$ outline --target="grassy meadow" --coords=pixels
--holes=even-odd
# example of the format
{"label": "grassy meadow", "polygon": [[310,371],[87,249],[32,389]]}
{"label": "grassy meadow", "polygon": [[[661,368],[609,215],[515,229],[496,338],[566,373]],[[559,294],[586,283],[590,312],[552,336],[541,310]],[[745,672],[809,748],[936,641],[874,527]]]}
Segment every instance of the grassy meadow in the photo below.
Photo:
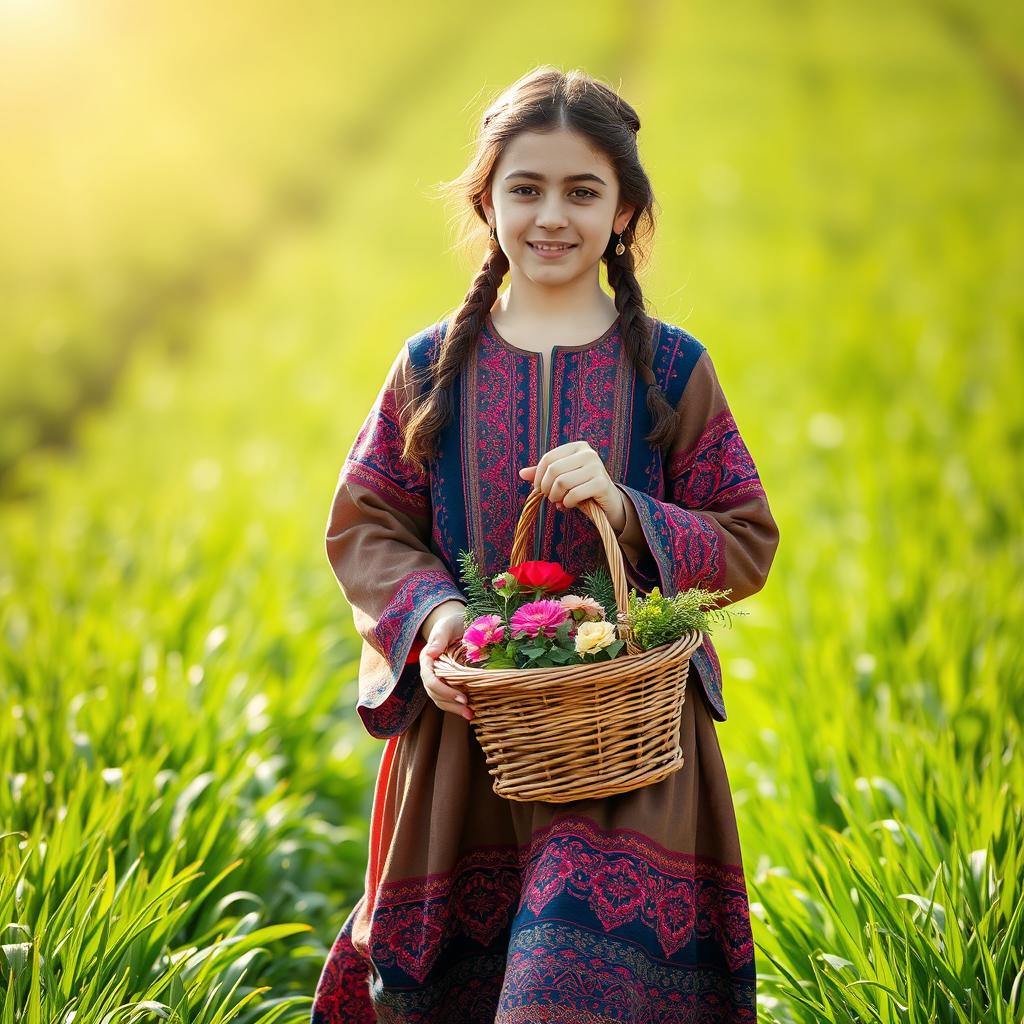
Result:
{"label": "grassy meadow", "polygon": [[641,113],[641,151],[659,198],[656,248],[642,278],[652,314],[684,326],[708,347],[781,529],[770,582],[719,637],[729,720],[718,728],[736,803],[755,928],[760,1018],[771,1024],[1024,1022],[1024,532],[1022,526],[1024,331],[1024,19],[1011,5],[783,3],[579,4],[367,10],[253,2],[235,19],[194,4],[0,5],[0,89],[13,158],[0,167],[0,743],[0,1024],[303,1022],[327,948],[363,887],[371,792],[381,748],[355,717],[358,640],[322,546],[336,472],[398,346],[460,300],[476,264],[453,245],[452,212],[436,202],[432,186],[462,169],[483,103],[536,63],[582,68],[620,88]]}

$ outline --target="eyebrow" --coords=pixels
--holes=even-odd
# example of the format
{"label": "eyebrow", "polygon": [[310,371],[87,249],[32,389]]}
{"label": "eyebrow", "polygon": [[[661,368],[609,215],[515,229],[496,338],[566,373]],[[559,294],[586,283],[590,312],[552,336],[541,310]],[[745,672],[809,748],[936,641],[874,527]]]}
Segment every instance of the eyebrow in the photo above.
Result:
{"label": "eyebrow", "polygon": [[[579,174],[568,175],[562,180],[566,183],[577,181],[593,181],[603,185],[608,184],[596,174],[588,173],[581,173]],[[507,181],[513,178],[522,177],[539,181],[547,181],[546,177],[542,174],[536,172],[524,170],[518,170],[512,172],[505,176],[505,180]]]}

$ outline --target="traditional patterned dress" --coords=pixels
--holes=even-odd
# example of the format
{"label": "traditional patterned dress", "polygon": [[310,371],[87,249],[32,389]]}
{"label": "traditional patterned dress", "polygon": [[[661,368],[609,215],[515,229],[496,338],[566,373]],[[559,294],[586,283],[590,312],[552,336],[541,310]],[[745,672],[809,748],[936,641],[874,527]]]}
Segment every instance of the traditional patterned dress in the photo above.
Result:
{"label": "traditional patterned dress", "polygon": [[[714,722],[726,720],[720,665],[710,638],[693,654],[680,721],[684,766],[659,783],[607,798],[562,804],[510,801],[497,796],[471,721],[439,709],[423,689],[418,664],[423,620],[442,601],[465,598],[459,587],[458,551],[473,550],[486,576],[507,569],[516,524],[532,484],[517,473],[550,449],[580,438],[589,441],[628,500],[628,520],[619,537],[629,584],[646,593],[656,584],[668,595],[689,587],[730,588],[735,602],[763,587],[780,538],[753,461],[738,431],[705,346],[682,328],[656,319],[653,373],[680,416],[678,433],[667,456],[644,440],[651,427],[644,384],[622,350],[619,319],[591,343],[552,349],[550,389],[542,389],[543,355],[507,343],[489,316],[452,391],[453,415],[427,473],[416,473],[401,458],[399,411],[417,392],[448,328],[445,319],[411,336],[400,350],[341,470],[326,529],[326,551],[362,639],[357,711],[368,733],[385,741],[374,796],[365,891],[343,924],[321,974],[312,1009],[313,1024],[530,1024],[547,1021],[580,1024],[755,1024],[755,957],[734,807]],[[545,499],[538,509],[535,558],[557,561],[576,575],[608,563],[595,526],[578,508],[560,510]]]}

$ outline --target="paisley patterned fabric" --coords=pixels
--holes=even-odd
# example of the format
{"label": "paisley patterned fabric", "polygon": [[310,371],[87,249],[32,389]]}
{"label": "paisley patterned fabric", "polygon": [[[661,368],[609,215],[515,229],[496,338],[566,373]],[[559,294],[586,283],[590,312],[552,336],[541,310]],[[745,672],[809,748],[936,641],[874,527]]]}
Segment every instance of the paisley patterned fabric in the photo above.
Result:
{"label": "paisley patterned fabric", "polygon": [[[679,415],[676,438],[664,452],[648,443],[647,387],[623,354],[618,320],[588,345],[553,347],[550,358],[508,344],[488,318],[450,394],[452,415],[426,473],[415,472],[402,458],[401,411],[423,385],[448,329],[444,320],[406,339],[341,468],[326,528],[326,551],[362,641],[356,710],[369,734],[385,740],[374,797],[365,891],[345,918],[326,957],[311,1016],[313,1024],[383,1021],[401,1024],[508,1024],[542,1021],[646,1024],[756,1021],[754,947],[733,803],[714,723],[726,719],[720,662],[709,637],[693,655],[679,725],[684,766],[661,782],[609,798],[561,805],[500,799],[470,722],[436,708],[421,684],[418,665],[424,619],[442,601],[464,598],[458,586],[458,551],[472,549],[486,574],[506,569],[520,512],[532,485],[517,473],[552,448],[583,439],[599,454],[623,496],[628,520],[617,538],[628,580],[643,593],[657,585],[667,594],[696,585],[730,590],[729,601],[738,601],[763,587],[779,537],[754,465],[725,399],[706,348],[680,327],[656,320],[654,376]],[[558,561],[577,576],[606,561],[594,523],[579,511],[541,503],[531,556]],[[550,407],[541,409],[542,371],[550,374]]]}

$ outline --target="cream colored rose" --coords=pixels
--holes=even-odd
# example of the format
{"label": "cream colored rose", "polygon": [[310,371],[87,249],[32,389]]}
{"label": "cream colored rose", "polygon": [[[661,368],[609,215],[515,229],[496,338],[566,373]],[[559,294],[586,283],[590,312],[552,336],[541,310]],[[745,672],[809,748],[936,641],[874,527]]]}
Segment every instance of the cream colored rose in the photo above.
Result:
{"label": "cream colored rose", "polygon": [[606,647],[616,640],[615,624],[605,621],[589,621],[580,623],[575,635],[575,649],[578,654],[590,654]]}

